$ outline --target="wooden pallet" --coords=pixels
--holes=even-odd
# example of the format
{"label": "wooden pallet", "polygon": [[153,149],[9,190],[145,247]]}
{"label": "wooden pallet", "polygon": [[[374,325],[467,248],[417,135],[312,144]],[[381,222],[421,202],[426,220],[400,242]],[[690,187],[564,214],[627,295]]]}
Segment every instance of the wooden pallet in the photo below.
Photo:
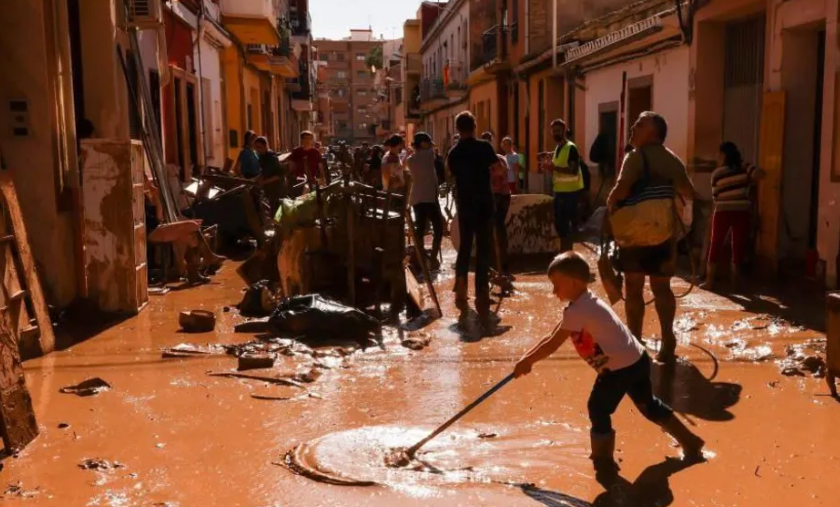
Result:
{"label": "wooden pallet", "polygon": [[51,352],[55,349],[55,341],[49,316],[30,249],[22,216],[11,175],[5,171],[0,171],[0,281],[0,431],[7,453],[14,453],[26,446],[39,434],[21,362],[21,354],[36,356]]}

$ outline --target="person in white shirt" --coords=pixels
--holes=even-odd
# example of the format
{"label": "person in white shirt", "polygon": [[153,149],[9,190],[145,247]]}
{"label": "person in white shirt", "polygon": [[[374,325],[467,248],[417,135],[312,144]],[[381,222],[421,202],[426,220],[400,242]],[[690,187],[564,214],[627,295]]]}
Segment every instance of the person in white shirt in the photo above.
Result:
{"label": "person in white shirt", "polygon": [[673,413],[672,409],[653,394],[651,379],[651,360],[644,348],[610,307],[589,291],[588,286],[592,276],[588,263],[579,253],[566,252],[554,259],[548,269],[548,276],[553,285],[553,294],[560,300],[568,303],[561,321],[552,332],[531,348],[515,366],[514,373],[518,378],[530,373],[534,364],[548,357],[570,338],[578,354],[598,373],[588,403],[589,416],[591,423],[592,459],[598,471],[609,471],[617,466],[613,459],[615,436],[610,419],[624,396],[628,395],[642,414],[678,441],[682,448],[686,460],[702,460],[703,440],[688,429]]}

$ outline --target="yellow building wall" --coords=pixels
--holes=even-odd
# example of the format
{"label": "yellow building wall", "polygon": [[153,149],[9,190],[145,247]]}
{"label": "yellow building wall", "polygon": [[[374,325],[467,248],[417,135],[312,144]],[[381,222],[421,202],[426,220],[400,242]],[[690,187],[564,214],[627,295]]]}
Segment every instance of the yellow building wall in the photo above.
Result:
{"label": "yellow building wall", "polygon": [[[225,106],[228,132],[225,133],[225,144],[227,157],[235,161],[238,156],[242,143],[245,130],[243,98],[242,60],[237,47],[231,46],[224,50],[221,57],[223,62],[225,85]],[[230,131],[235,131],[237,142],[235,146],[230,145]]]}
{"label": "yellow building wall", "polygon": [[499,110],[497,96],[497,84],[495,80],[472,86],[469,92],[469,110],[475,115],[478,125],[478,133],[486,131],[491,131],[496,135],[500,134],[496,130],[499,124],[498,118]]}

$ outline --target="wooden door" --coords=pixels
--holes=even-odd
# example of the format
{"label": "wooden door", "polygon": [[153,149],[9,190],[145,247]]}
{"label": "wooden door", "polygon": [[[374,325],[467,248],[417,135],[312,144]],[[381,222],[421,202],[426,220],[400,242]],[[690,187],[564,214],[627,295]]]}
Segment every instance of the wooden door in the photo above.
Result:
{"label": "wooden door", "polygon": [[757,255],[761,266],[775,273],[778,268],[780,210],[781,202],[781,187],[783,164],[786,95],[784,90],[764,93],[761,117],[759,167],[765,171],[766,175],[759,185],[758,200],[759,228],[757,242]]}

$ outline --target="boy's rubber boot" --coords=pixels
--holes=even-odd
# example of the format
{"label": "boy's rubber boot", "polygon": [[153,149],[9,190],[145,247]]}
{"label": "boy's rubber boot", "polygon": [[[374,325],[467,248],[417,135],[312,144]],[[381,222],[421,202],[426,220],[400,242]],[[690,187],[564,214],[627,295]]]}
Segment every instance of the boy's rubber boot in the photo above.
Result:
{"label": "boy's rubber boot", "polygon": [[705,444],[704,440],[690,431],[674,414],[660,424],[663,430],[676,440],[682,448],[685,461],[693,462],[704,461],[702,451]]}
{"label": "boy's rubber boot", "polygon": [[605,434],[601,434],[590,432],[591,446],[592,451],[590,457],[593,462],[596,472],[601,473],[611,473],[618,470],[618,466],[614,460],[615,440],[615,431]]}
{"label": "boy's rubber boot", "polygon": [[706,277],[704,282],[700,286],[701,289],[709,291],[713,290],[716,278],[717,270],[717,264],[709,262],[707,266],[706,273]]}

